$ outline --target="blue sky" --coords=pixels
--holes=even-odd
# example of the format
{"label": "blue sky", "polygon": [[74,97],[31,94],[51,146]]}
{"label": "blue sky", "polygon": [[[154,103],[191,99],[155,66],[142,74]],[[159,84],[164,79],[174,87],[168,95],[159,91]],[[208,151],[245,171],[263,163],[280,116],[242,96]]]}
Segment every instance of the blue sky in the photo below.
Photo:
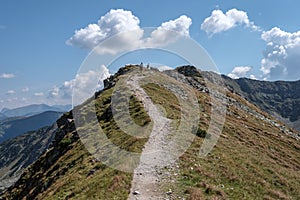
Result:
{"label": "blue sky", "polygon": [[[258,79],[275,80],[297,80],[300,75],[298,71],[300,50],[300,26],[299,22],[300,16],[299,10],[300,2],[296,0],[275,1],[271,0],[245,0],[241,1],[231,0],[224,1],[210,0],[203,1],[195,0],[184,1],[176,0],[153,1],[131,0],[98,1],[94,0],[84,1],[59,0],[45,1],[29,1],[1,0],[0,6],[0,109],[4,107],[14,107],[34,103],[63,104],[71,103],[70,93],[79,68],[92,48],[81,48],[85,41],[85,35],[76,35],[79,37],[66,44],[75,33],[75,30],[84,29],[90,24],[97,24],[98,20],[112,10],[121,9],[132,12],[133,24],[137,18],[139,22],[138,27],[159,27],[164,22],[171,22],[166,26],[171,27],[175,24],[180,25],[180,30],[185,35],[188,30],[188,36],[203,46],[211,56],[221,73],[236,78],[244,76]],[[219,19],[219,24],[212,22]],[[184,15],[187,18],[179,18]]]}

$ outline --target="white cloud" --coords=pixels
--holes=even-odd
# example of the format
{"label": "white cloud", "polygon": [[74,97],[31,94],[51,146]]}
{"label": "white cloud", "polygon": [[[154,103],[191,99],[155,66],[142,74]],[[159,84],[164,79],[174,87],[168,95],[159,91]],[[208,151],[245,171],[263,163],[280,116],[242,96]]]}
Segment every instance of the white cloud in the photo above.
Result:
{"label": "white cloud", "polygon": [[29,88],[27,87],[24,88],[20,91],[25,92],[29,92]]}
{"label": "white cloud", "polygon": [[[190,18],[185,15],[183,15],[178,18],[174,20],[166,21],[168,22],[163,22],[152,34],[152,35],[159,34],[159,32],[164,30],[168,30],[176,32],[180,35],[186,36],[189,37],[189,27],[191,26],[192,22],[191,18]],[[160,33],[164,34],[164,32],[162,32]]]}
{"label": "white cloud", "polygon": [[295,80],[299,79],[300,75],[300,68],[299,70],[300,62],[300,31],[292,33],[281,30],[280,28],[275,27],[270,30],[262,33],[261,37],[267,44],[266,48],[263,54],[264,58],[261,61],[261,66],[260,70],[263,72],[262,78],[266,79],[275,80],[281,79],[290,80]]}
{"label": "white cloud", "polygon": [[17,93],[13,90],[9,90],[5,93],[8,95],[11,95]]}
{"label": "white cloud", "polygon": [[[86,49],[92,49],[101,43],[101,48],[96,49],[99,54],[115,54],[115,53],[140,47],[151,47],[162,46],[175,40],[179,36],[189,36],[189,28],[193,21],[187,16],[183,15],[176,19],[165,22],[159,27],[152,32],[148,38],[143,38],[144,34],[144,30],[139,26],[140,22],[139,18],[133,15],[132,12],[121,9],[116,10],[112,9],[106,14],[100,18],[97,24],[90,24],[86,27],[75,31],[75,34],[66,42],[68,45],[77,46]],[[105,40],[112,37],[113,35],[113,40]]]}
{"label": "white cloud", "polygon": [[36,92],[38,93],[34,93],[34,96],[38,97],[43,96],[44,96],[44,93],[42,92]]}
{"label": "white cloud", "polygon": [[[235,67],[232,71],[232,72],[228,74],[229,77],[233,79],[237,79],[242,77],[246,77],[247,74],[252,68],[248,66],[237,66],[239,67]],[[256,77],[254,75],[250,75],[250,79],[251,77],[254,78]]]}
{"label": "white cloud", "polygon": [[213,10],[211,16],[207,17],[201,25],[201,29],[205,31],[207,34],[212,35],[231,29],[239,25],[243,25],[246,27],[250,28],[255,31],[260,30],[260,28],[250,21],[246,12],[238,10],[234,8],[234,9],[229,10],[224,14],[222,10]]}
{"label": "white cloud", "polygon": [[257,79],[255,75],[251,74],[249,77],[250,79],[257,80]]}
{"label": "white cloud", "polygon": [[180,37],[185,36],[185,37],[189,37],[189,29],[192,23],[192,19],[186,16],[187,15],[183,15],[176,19],[165,22],[164,22],[156,29],[152,32],[150,37],[146,39],[144,43],[147,45],[151,46],[155,46],[159,47],[175,41]]}
{"label": "white cloud", "polygon": [[49,96],[55,97],[59,95],[60,90],[59,87],[56,86],[55,85],[49,93]]}
{"label": "white cloud", "polygon": [[76,75],[75,79],[73,79],[69,81],[65,81],[62,86],[59,87],[55,86],[49,91],[48,98],[49,100],[61,103],[65,103],[69,104],[71,102],[73,91],[74,93],[73,100],[75,105],[82,103],[85,100],[93,95],[96,90],[99,90],[103,88],[103,80],[109,77],[110,75],[109,70],[103,65],[99,67],[98,71],[95,71],[91,70],[85,73],[81,73]]}
{"label": "white cloud", "polygon": [[7,79],[13,78],[16,76],[14,74],[8,73],[4,73],[0,75],[0,78]]}
{"label": "white cloud", "polygon": [[72,81],[65,81],[60,87],[56,86],[55,86],[48,92],[48,96],[47,97],[50,101],[54,101],[56,103],[63,103],[70,104],[71,102],[72,94],[73,84],[74,80],[70,80]]}
{"label": "white cloud", "polygon": [[175,31],[181,35],[188,36],[189,36],[189,27],[191,26],[192,22],[191,18],[190,18],[185,15],[183,15],[178,18],[174,20],[171,20],[167,22],[162,23],[158,30],[161,29],[170,30]]}
{"label": "white cloud", "polygon": [[157,67],[159,71],[173,70],[173,68],[169,66],[163,65],[161,66],[159,66]]}
{"label": "white cloud", "polygon": [[137,17],[133,15],[131,11],[127,11],[122,9],[115,10],[113,9],[99,19],[97,24],[90,24],[86,27],[79,30],[76,30],[74,35],[66,42],[69,45],[77,46],[81,48],[92,49],[107,38],[122,32],[132,31],[136,34],[131,34],[127,37],[123,35],[121,38],[118,38],[119,46],[125,45],[128,46],[132,41],[138,40],[142,37],[143,33],[139,25],[140,21]]}

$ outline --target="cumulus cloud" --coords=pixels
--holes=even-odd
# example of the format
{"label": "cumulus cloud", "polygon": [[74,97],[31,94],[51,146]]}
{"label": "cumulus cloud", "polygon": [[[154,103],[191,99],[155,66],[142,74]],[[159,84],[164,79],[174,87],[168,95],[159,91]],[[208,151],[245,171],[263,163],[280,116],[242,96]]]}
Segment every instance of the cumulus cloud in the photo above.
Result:
{"label": "cumulus cloud", "polygon": [[77,105],[81,103],[85,100],[93,95],[96,90],[99,90],[103,88],[103,80],[107,78],[111,75],[108,69],[107,69],[104,65],[100,66],[98,71],[90,70],[88,72],[77,74],[75,78],[69,81],[65,81],[62,86],[59,87],[55,86],[50,90],[48,95],[48,99],[56,102],[65,103],[70,103],[72,98],[72,93],[73,95],[73,102],[76,106]]}
{"label": "cumulus cloud", "polygon": [[257,79],[255,75],[251,74],[249,77],[250,79],[257,80]]}
{"label": "cumulus cloud", "polygon": [[42,92],[37,92],[33,94],[35,95],[33,96],[39,97],[44,96],[44,93]]}
{"label": "cumulus cloud", "polygon": [[205,31],[207,34],[212,35],[231,29],[239,25],[242,25],[256,31],[261,29],[260,28],[250,21],[246,12],[240,10],[234,9],[229,10],[225,13],[224,14],[222,10],[213,10],[211,16],[207,17],[201,25],[201,29]]}
{"label": "cumulus cloud", "polygon": [[185,15],[183,15],[178,18],[174,20],[171,20],[167,22],[162,23],[158,30],[160,29],[176,31],[178,33],[185,36],[189,36],[189,27],[191,26],[192,22],[191,18],[190,18]]}
{"label": "cumulus cloud", "polygon": [[17,93],[13,90],[9,90],[5,93],[8,95],[11,95]]}
{"label": "cumulus cloud", "polygon": [[163,65],[159,66],[156,68],[160,71],[173,70],[173,68],[169,66]]}
{"label": "cumulus cloud", "polygon": [[[135,49],[135,48],[144,47],[162,46],[177,38],[173,36],[189,36],[189,28],[193,21],[187,16],[183,15],[178,18],[177,19],[162,23],[161,26],[156,29],[150,34],[151,36],[147,38],[143,38],[144,34],[144,30],[139,26],[140,22],[139,18],[133,15],[131,11],[120,9],[115,10],[113,9],[99,19],[97,24],[90,24],[86,27],[75,31],[75,34],[66,42],[68,45],[77,46],[86,49],[92,49],[101,43],[101,48],[95,48],[99,54],[114,54],[121,51]],[[105,40],[112,37],[113,35],[113,40]]]}
{"label": "cumulus cloud", "polygon": [[264,79],[276,80],[280,79],[291,80],[295,80],[299,79],[300,75],[300,68],[299,70],[300,62],[300,31],[291,33],[284,31],[277,27],[275,27],[270,30],[262,33],[261,37],[267,44],[266,48],[263,54],[263,58],[264,57],[261,61],[261,66],[260,70],[262,71]]}
{"label": "cumulus cloud", "polygon": [[7,79],[13,78],[16,76],[14,74],[8,73],[4,73],[0,75],[0,78]]}
{"label": "cumulus cloud", "polygon": [[[135,31],[129,36],[122,36],[121,38],[117,38],[121,47],[121,45],[128,45],[132,42],[140,39],[143,35],[143,31],[139,25],[140,21],[137,17],[133,15],[131,11],[127,11],[122,9],[113,10],[113,9],[99,19],[97,24],[90,24],[86,27],[79,30],[76,30],[74,35],[66,42],[69,45],[77,46],[81,48],[92,49],[105,40],[105,39],[122,32]],[[106,50],[109,52],[109,49]]]}
{"label": "cumulus cloud", "polygon": [[158,46],[163,46],[178,39],[178,37],[183,37],[181,36],[189,37],[189,29],[192,23],[192,19],[186,16],[187,15],[183,15],[176,19],[165,22],[164,22],[156,29],[152,32],[150,37],[145,40],[146,45],[160,47]]}
{"label": "cumulus cloud", "polygon": [[[229,77],[233,79],[237,79],[242,77],[246,77],[248,73],[249,72],[250,72],[252,68],[248,66],[238,66],[234,68],[231,73],[228,74]],[[254,75],[250,75],[250,78],[254,79],[255,77]]]}

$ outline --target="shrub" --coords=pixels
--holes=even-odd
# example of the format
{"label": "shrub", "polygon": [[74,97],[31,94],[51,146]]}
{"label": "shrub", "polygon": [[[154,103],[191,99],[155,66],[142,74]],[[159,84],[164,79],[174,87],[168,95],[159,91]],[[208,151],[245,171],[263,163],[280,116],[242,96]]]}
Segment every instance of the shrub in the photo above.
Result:
{"label": "shrub", "polygon": [[61,145],[63,146],[67,146],[71,144],[72,142],[73,141],[69,138],[63,138],[60,142]]}
{"label": "shrub", "polygon": [[196,133],[196,136],[203,138],[205,138],[207,134],[206,130],[204,130],[198,127],[193,127],[192,131],[195,135]]}

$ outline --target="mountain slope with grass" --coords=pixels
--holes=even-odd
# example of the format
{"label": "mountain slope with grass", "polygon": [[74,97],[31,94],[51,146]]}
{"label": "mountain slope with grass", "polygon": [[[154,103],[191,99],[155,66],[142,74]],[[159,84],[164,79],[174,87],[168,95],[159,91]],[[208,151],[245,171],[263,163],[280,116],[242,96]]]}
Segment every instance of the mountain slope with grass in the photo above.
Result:
{"label": "mountain slope with grass", "polygon": [[[174,77],[178,82],[191,86],[196,95],[199,106],[199,124],[193,132],[196,136],[186,151],[172,164],[155,172],[160,175],[159,181],[155,182],[160,197],[170,199],[300,199],[300,176],[300,151],[299,136],[292,130],[234,92],[227,90],[227,113],[223,130],[216,145],[210,153],[204,158],[199,157],[199,150],[205,138],[212,137],[208,132],[211,116],[212,104],[210,94],[214,91],[213,83],[205,82],[201,72],[190,66],[184,66],[172,71],[163,72],[162,76]],[[35,162],[27,168],[18,181],[3,194],[2,198],[13,199],[126,199],[132,195],[137,198],[142,197],[145,190],[132,192],[131,188],[135,183],[135,174],[114,169],[104,164],[107,160],[97,159],[88,152],[79,137],[77,130],[89,130],[93,134],[97,134],[93,131],[99,125],[110,142],[122,149],[131,152],[142,153],[151,139],[151,131],[155,122],[144,105],[138,94],[133,94],[129,101],[129,113],[132,118],[141,128],[144,138],[136,137],[126,133],[118,126],[112,113],[112,95],[117,83],[131,72],[140,67],[131,65],[120,69],[116,74],[105,81],[105,89],[96,93],[94,97],[79,106],[74,108],[72,112],[66,113],[56,122],[58,126],[51,148]],[[141,86],[153,103],[160,111],[161,115],[169,119],[171,124],[176,125],[181,119],[181,109],[178,99],[169,91],[175,88],[166,88],[156,82],[145,84]],[[102,141],[93,140],[92,146],[99,147]],[[156,70],[140,69],[154,73],[162,73]],[[74,122],[77,118],[81,123],[75,127]],[[96,112],[97,120],[89,118]],[[79,111],[85,115],[73,117]],[[186,132],[188,138],[192,133]]]}

